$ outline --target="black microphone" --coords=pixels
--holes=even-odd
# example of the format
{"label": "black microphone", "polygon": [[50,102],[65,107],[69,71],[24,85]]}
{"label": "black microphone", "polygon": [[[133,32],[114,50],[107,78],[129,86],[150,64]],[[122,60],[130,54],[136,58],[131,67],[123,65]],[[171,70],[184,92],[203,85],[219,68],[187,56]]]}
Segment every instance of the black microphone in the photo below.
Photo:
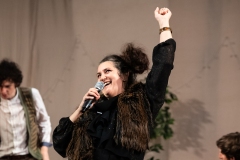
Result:
{"label": "black microphone", "polygon": [[[89,107],[93,104],[91,103],[95,100],[93,99],[89,99],[85,100],[85,101],[83,105],[81,113],[82,112],[83,114],[88,108],[89,110]],[[96,83],[95,86],[95,87],[98,91],[98,94],[104,87],[104,83],[101,81],[100,81]]]}

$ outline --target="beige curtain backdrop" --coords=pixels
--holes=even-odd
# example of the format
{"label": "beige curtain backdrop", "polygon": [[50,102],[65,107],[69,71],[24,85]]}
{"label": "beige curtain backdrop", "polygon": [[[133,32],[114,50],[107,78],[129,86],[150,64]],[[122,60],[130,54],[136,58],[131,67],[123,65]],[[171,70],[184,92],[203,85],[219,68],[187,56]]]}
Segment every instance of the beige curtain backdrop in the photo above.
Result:
{"label": "beige curtain backdrop", "polygon": [[[165,150],[154,156],[163,160],[176,160],[180,159],[187,160],[218,160],[218,150],[215,143],[219,137],[230,132],[240,131],[239,121],[240,105],[240,33],[239,28],[240,0],[153,0],[149,1],[141,0],[123,0],[119,1],[105,0],[94,0],[90,1],[78,0],[0,0],[0,58],[9,58],[15,61],[20,65],[24,75],[23,86],[35,87],[40,90],[50,116],[53,130],[58,123],[59,119],[70,115],[78,105],[86,91],[96,83],[96,71],[98,63],[104,55],[112,53],[119,53],[122,46],[127,42],[133,42],[143,47],[151,58],[152,48],[159,42],[158,27],[153,12],[157,6],[170,8],[173,14],[170,23],[173,30],[173,36],[177,43],[175,66],[169,81],[170,90],[178,96],[179,100],[170,107],[175,122],[173,126],[174,132],[174,137],[166,141],[161,140]],[[52,160],[58,160],[63,159],[51,147],[50,156]],[[152,153],[147,153],[146,159],[150,157]],[[146,74],[138,78],[144,78]]]}

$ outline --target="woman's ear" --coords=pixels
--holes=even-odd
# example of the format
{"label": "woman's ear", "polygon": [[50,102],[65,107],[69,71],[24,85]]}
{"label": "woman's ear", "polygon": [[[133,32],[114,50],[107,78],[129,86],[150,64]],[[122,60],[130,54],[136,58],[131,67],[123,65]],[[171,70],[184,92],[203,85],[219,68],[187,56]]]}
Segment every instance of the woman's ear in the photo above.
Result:
{"label": "woman's ear", "polygon": [[124,73],[122,77],[123,81],[123,82],[127,82],[128,81],[129,73],[129,72],[125,73]]}

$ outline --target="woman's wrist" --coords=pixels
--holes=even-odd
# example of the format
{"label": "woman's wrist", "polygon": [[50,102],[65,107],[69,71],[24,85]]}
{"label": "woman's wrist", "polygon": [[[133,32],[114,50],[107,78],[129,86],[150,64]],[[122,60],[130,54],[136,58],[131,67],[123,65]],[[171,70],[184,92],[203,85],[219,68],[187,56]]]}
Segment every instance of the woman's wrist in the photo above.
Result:
{"label": "woman's wrist", "polygon": [[170,27],[169,22],[159,22],[159,25],[160,29],[164,27]]}
{"label": "woman's wrist", "polygon": [[160,34],[165,31],[170,31],[172,34],[172,29],[169,27],[164,27],[159,29],[159,34]]}
{"label": "woman's wrist", "polygon": [[74,123],[83,113],[81,111],[81,107],[76,108],[78,109],[68,118]]}

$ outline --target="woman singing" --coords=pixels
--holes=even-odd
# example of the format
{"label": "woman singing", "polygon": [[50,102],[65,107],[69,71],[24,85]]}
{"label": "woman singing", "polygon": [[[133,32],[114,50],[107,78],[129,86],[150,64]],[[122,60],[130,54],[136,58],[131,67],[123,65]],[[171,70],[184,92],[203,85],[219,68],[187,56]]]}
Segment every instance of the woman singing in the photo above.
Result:
{"label": "woman singing", "polygon": [[[69,160],[125,160],[143,160],[145,152],[148,148],[148,144],[150,139],[150,132],[153,122],[164,102],[166,88],[168,84],[168,80],[173,66],[174,56],[176,44],[172,38],[171,29],[169,25],[169,21],[172,14],[168,8],[158,8],[154,11],[155,17],[159,24],[160,28],[160,42],[154,48],[152,58],[153,65],[146,79],[146,83],[138,82],[136,76],[148,70],[149,62],[147,56],[141,48],[135,47],[132,43],[128,43],[122,52],[118,55],[109,55],[103,58],[100,62],[97,71],[97,79],[105,84],[103,89],[99,94],[97,88],[90,88],[86,94],[84,95],[80,104],[76,111],[68,117],[60,119],[59,125],[55,129],[53,133],[53,139],[54,149],[63,157],[68,157]],[[83,107],[85,100],[94,99],[90,109],[83,113]]]}

